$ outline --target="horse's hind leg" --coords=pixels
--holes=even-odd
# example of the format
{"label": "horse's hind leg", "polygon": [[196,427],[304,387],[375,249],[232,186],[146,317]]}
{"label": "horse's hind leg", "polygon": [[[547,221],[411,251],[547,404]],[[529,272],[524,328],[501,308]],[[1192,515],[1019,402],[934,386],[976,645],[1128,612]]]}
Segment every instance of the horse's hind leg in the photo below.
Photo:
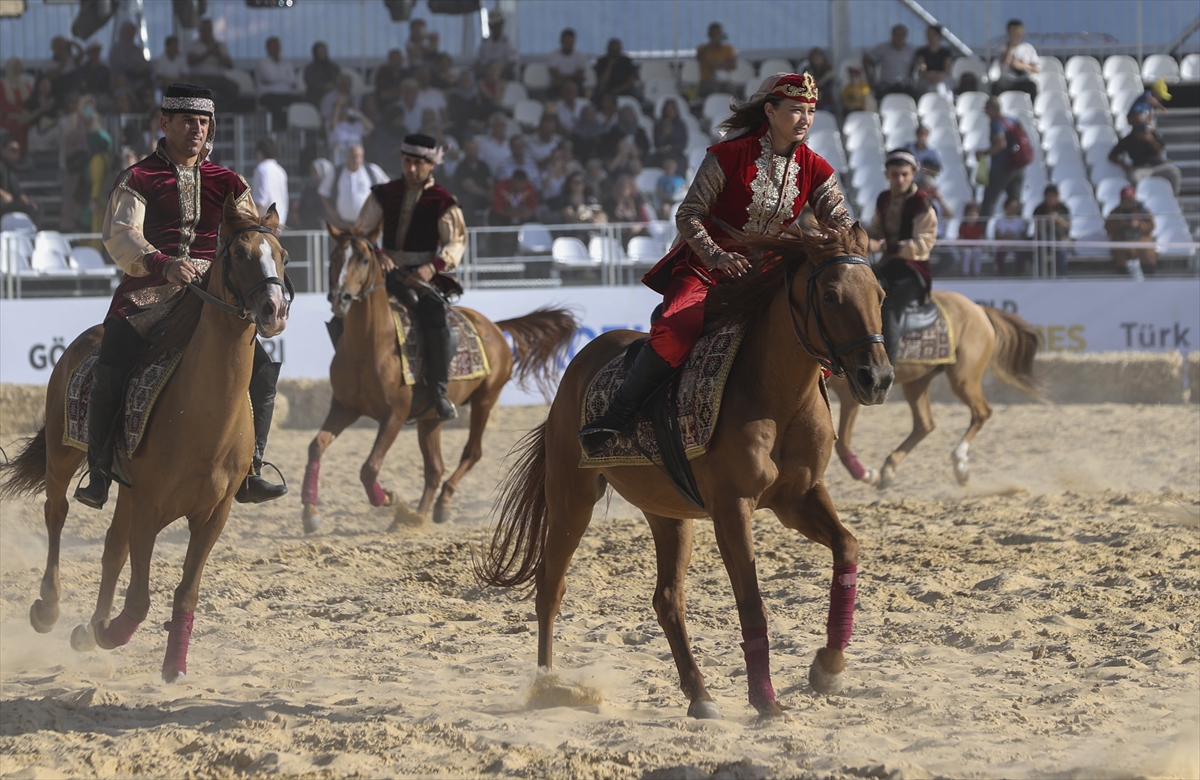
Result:
{"label": "horse's hind leg", "polygon": [[[137,628],[137,623],[132,624],[120,616],[110,624],[110,618],[118,581],[129,555],[129,541],[132,519],[132,502],[130,494],[123,486],[119,491],[112,521],[106,535],[102,559],[101,581],[95,610],[89,624],[77,626],[71,636],[71,646],[80,651],[93,649],[98,640],[107,650],[127,642]],[[125,640],[113,643],[117,637]]]}
{"label": "horse's hind leg", "polygon": [[30,623],[38,633],[47,633],[53,628],[59,616],[60,585],[60,557],[61,535],[69,509],[67,494],[71,479],[81,460],[82,453],[61,445],[56,448],[61,451],[54,457],[55,445],[50,445],[51,454],[47,459],[46,500],[44,506],[44,515],[48,536],[48,547],[46,568],[41,583],[39,597],[30,607]]}
{"label": "horse's hind leg", "polygon": [[948,373],[948,377],[952,391],[970,409],[971,421],[967,431],[951,454],[955,476],[960,485],[967,485],[969,478],[969,447],[971,442],[992,414],[992,408],[983,394],[981,381],[983,370],[982,366],[978,371],[968,370],[958,370]]}
{"label": "horse's hind leg", "polygon": [[434,523],[444,523],[448,518],[449,508],[458,484],[465,475],[482,457],[482,439],[491,412],[498,397],[500,388],[493,390],[484,384],[471,400],[470,427],[469,437],[462,453],[459,465],[443,486],[434,509]]}
{"label": "horse's hind leg", "polygon": [[875,469],[863,467],[851,447],[853,428],[861,407],[849,392],[843,394],[839,392],[840,403],[838,437],[835,443],[835,448],[841,462],[853,479],[871,484],[876,484],[880,475]]}
{"label": "horse's hind leg", "polygon": [[172,620],[167,624],[168,632],[167,648],[161,672],[163,680],[168,683],[177,681],[186,675],[187,668],[186,661],[198,598],[199,587],[206,561],[226,522],[231,502],[227,500],[213,510],[209,516],[195,519],[189,518],[190,538],[183,569],[183,576],[174,594]]}
{"label": "horse's hind leg", "polygon": [[331,401],[330,409],[320,431],[310,444],[302,491],[302,519],[305,533],[314,533],[321,527],[321,520],[317,507],[319,499],[319,477],[320,461],[324,451],[343,430],[358,419],[359,415],[343,406],[336,398]]}
{"label": "horse's hind leg", "polygon": [[878,487],[883,489],[891,485],[894,480],[899,464],[915,447],[935,429],[936,425],[932,415],[932,410],[929,395],[929,387],[936,374],[930,373],[902,385],[905,397],[911,408],[913,420],[913,428],[910,434],[899,447],[888,456],[880,472]]}
{"label": "horse's hind leg", "polygon": [[720,714],[705,686],[704,680],[691,649],[685,622],[686,608],[684,586],[693,544],[693,521],[689,519],[676,519],[645,513],[655,541],[657,580],[653,601],[659,624],[663,628],[677,666],[682,690],[689,700],[688,716],[700,719],[720,719]]}
{"label": "horse's hind leg", "polygon": [[418,421],[418,433],[419,447],[422,454],[424,467],[424,481],[423,492],[416,512],[423,517],[427,517],[433,505],[445,469],[440,437],[442,421],[436,418],[426,418]]}

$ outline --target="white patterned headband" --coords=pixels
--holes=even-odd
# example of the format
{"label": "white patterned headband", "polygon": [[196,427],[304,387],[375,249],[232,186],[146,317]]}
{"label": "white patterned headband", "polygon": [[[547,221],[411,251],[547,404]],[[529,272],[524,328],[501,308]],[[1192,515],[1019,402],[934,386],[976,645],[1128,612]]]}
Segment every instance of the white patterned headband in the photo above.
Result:
{"label": "white patterned headband", "polygon": [[410,144],[402,143],[400,149],[401,153],[427,160],[437,165],[442,164],[445,147],[430,148]]}
{"label": "white patterned headband", "polygon": [[161,110],[181,112],[198,113],[211,115],[215,114],[215,106],[213,100],[205,98],[189,97],[163,97]]}

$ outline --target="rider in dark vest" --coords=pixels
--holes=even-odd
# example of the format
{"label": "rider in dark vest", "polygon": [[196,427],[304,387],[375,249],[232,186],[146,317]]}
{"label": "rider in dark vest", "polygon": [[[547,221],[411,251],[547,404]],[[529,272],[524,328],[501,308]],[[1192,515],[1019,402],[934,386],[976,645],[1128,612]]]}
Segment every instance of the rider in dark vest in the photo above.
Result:
{"label": "rider in dark vest", "polygon": [[382,224],[383,263],[388,293],[410,308],[421,333],[424,350],[424,377],[425,403],[433,407],[440,420],[457,417],[457,410],[447,396],[449,370],[456,348],[454,335],[447,323],[449,304],[446,296],[462,292],[457,282],[445,273],[459,265],[465,249],[466,229],[462,212],[455,197],[434,181],[431,172],[441,161],[443,152],[432,137],[418,134],[406,136],[401,146],[404,177],[373,187],[353,228],[357,235],[370,235]]}
{"label": "rider in dark vest", "polygon": [[937,217],[928,196],[917,188],[913,180],[919,166],[912,153],[904,150],[894,150],[886,157],[886,173],[890,187],[878,195],[875,213],[868,228],[872,252],[883,251],[883,257],[875,267],[875,272],[886,293],[883,309],[883,331],[885,347],[890,359],[894,360],[901,336],[902,320],[906,309],[928,303],[932,279],[929,256],[936,241]]}
{"label": "rider in dark vest", "polygon": [[[225,198],[231,192],[245,211],[256,212],[249,186],[239,174],[207,161],[215,128],[212,91],[189,84],[172,84],[164,91],[160,127],[164,135],[154,152],[122,173],[110,196],[102,232],[105,248],[126,274],[116,291],[107,316],[89,400],[88,445],[89,484],[76,490],[75,499],[98,510],[106,502],[112,477],[113,449],[127,380],[147,348],[148,333],[172,311],[186,293],[184,285],[205,275],[215,258]],[[252,471],[235,496],[240,503],[256,503],[286,495],[287,486],[268,483],[259,476],[273,412],[276,384],[281,363],[272,362],[260,343],[256,345],[250,390],[255,430],[255,449]]]}

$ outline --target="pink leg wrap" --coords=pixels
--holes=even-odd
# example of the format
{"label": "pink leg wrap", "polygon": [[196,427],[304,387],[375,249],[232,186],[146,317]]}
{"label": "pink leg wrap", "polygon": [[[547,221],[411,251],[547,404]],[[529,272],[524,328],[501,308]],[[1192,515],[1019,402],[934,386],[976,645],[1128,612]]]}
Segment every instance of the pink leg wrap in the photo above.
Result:
{"label": "pink leg wrap", "polygon": [[766,704],[775,700],[775,694],[770,679],[769,646],[766,626],[741,629],[744,641],[740,644],[743,650],[748,674],[749,700],[756,710],[761,710]]}
{"label": "pink leg wrap", "polygon": [[377,481],[366,489],[370,502],[373,507],[380,507],[386,505],[389,497]]}
{"label": "pink leg wrap", "polygon": [[827,623],[828,649],[845,649],[851,637],[856,593],[857,565],[835,566],[831,588],[829,614]]}
{"label": "pink leg wrap", "polygon": [[861,464],[853,452],[848,452],[840,456],[840,460],[855,481],[861,481],[866,475],[866,470]]}
{"label": "pink leg wrap", "polygon": [[315,506],[318,502],[318,487],[319,481],[320,461],[311,461],[306,466],[302,489],[302,503]]}
{"label": "pink leg wrap", "polygon": [[162,669],[163,678],[172,678],[177,674],[186,674],[187,668],[186,661],[194,620],[194,613],[174,612],[171,621],[163,625],[168,631],[167,649]]}
{"label": "pink leg wrap", "polygon": [[117,617],[110,622],[107,629],[102,629],[106,645],[122,646],[128,643],[141,624],[129,617],[122,611]]}

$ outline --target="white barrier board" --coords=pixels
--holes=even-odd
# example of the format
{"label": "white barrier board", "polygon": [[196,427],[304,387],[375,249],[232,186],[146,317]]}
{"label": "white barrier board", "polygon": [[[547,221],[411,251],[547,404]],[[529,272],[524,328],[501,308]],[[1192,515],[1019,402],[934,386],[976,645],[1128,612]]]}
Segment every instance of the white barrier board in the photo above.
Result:
{"label": "white barrier board", "polygon": [[[971,299],[1015,312],[1040,329],[1047,350],[1084,352],[1131,350],[1191,352],[1200,348],[1200,279],[1166,279],[1137,282],[1118,280],[983,281],[951,280],[935,282],[937,288],[958,291]],[[66,345],[85,329],[103,320],[109,301],[97,298],[0,300],[0,383],[44,384]],[[642,286],[468,291],[460,303],[495,320],[518,317],[542,306],[563,306],[574,311],[582,322],[570,351],[571,357],[599,333],[617,329],[647,330],[650,313],[660,299],[654,292]],[[331,313],[323,294],[303,294],[296,298],[285,334],[267,343],[269,351],[284,362],[282,376],[290,378],[319,378],[327,376],[333,351],[324,326]],[[542,403],[541,396],[508,386],[500,399],[503,404]]]}

